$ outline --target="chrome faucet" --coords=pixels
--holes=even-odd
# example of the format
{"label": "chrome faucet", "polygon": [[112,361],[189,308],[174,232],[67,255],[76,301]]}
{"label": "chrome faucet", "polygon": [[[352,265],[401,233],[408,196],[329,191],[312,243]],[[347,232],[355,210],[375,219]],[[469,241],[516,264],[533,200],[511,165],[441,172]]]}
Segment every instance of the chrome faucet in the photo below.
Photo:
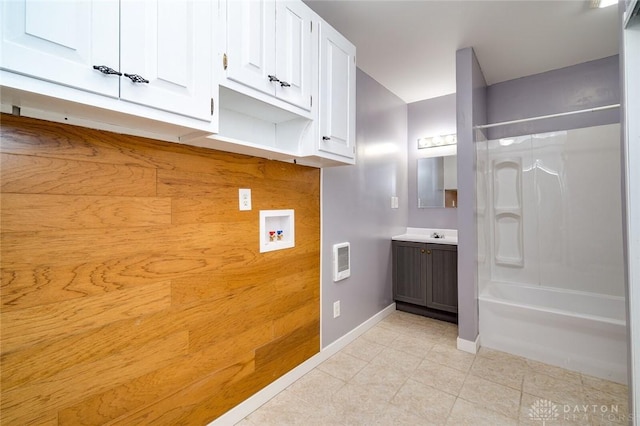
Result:
{"label": "chrome faucet", "polygon": [[433,232],[431,236],[431,237],[436,239],[440,239],[444,238],[444,234],[443,233]]}

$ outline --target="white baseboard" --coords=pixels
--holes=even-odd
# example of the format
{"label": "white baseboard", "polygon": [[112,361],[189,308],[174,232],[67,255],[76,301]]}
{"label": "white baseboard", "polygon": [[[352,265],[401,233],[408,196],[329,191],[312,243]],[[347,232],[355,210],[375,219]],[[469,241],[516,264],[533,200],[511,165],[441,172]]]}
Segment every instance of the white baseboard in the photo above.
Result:
{"label": "white baseboard", "polygon": [[208,426],[228,426],[237,423],[274,397],[307,373],[335,354],[375,325],[396,310],[395,302],[376,314],[340,338],[323,349],[318,353],[264,388],[249,398],[227,412],[209,424]]}
{"label": "white baseboard", "polygon": [[471,341],[459,338],[458,336],[457,340],[457,349],[463,351],[475,354],[477,353],[480,347],[480,336],[478,335],[475,340],[476,341]]}

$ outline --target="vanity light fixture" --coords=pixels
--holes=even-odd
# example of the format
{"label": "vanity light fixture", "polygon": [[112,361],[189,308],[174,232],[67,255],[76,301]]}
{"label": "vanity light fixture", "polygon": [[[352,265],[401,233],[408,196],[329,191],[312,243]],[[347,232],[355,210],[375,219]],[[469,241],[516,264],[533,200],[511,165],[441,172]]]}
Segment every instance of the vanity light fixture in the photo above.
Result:
{"label": "vanity light fixture", "polygon": [[456,134],[450,134],[448,135],[444,135],[422,138],[418,139],[418,149],[438,147],[442,146],[455,145],[457,142],[457,138]]}

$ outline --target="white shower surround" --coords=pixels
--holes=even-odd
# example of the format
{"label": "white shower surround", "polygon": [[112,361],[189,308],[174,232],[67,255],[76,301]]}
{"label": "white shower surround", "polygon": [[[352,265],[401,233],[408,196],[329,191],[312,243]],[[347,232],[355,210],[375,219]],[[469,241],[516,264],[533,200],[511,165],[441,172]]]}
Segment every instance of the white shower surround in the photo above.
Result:
{"label": "white shower surround", "polygon": [[477,146],[478,176],[477,180],[479,327],[481,345],[622,383],[626,381],[627,341],[625,319],[620,180],[619,124],[479,142]]}

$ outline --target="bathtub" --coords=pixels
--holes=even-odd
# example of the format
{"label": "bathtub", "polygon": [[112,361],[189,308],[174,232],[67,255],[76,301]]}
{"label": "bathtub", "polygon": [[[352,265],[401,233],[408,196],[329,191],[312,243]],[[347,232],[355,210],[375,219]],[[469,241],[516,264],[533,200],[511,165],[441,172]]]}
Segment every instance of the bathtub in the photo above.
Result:
{"label": "bathtub", "polygon": [[481,346],[506,352],[620,383],[627,384],[627,337],[624,298],[590,293],[535,286],[507,283],[491,282],[485,285],[479,296],[479,333]]}

